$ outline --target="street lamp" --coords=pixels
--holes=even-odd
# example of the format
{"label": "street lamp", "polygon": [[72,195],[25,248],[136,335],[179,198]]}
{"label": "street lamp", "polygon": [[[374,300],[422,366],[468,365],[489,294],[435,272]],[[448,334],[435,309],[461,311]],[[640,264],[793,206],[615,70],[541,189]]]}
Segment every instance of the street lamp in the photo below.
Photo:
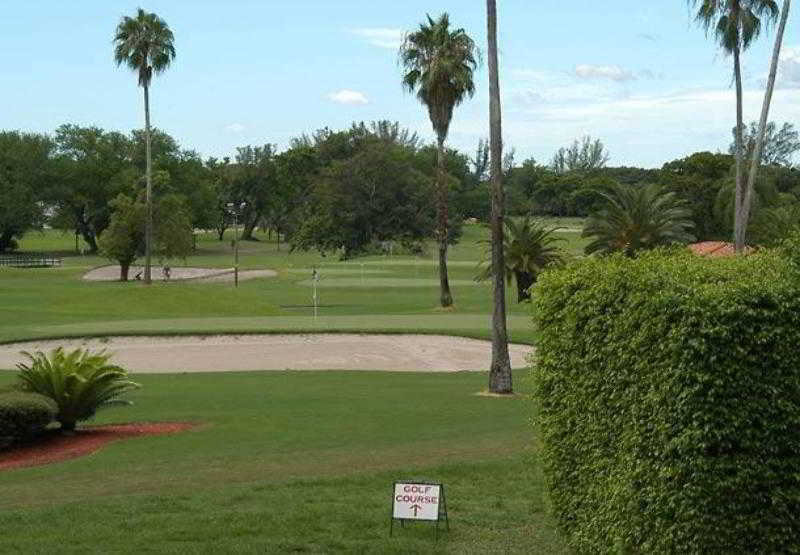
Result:
{"label": "street lamp", "polygon": [[247,206],[246,202],[237,203],[229,202],[226,206],[229,212],[233,215],[234,219],[234,275],[235,287],[238,287],[239,257],[239,252],[238,245],[239,247],[238,228],[238,214]]}

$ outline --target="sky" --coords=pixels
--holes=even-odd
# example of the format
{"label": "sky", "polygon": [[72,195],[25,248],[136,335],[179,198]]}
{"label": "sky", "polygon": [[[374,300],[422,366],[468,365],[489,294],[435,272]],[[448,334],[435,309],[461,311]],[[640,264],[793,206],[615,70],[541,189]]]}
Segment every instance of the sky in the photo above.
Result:
{"label": "sky", "polygon": [[[237,146],[273,143],[284,149],[292,138],[325,126],[343,130],[354,121],[393,120],[418,133],[426,141],[434,140],[426,110],[401,87],[397,51],[404,32],[414,30],[427,14],[449,13],[454,26],[463,27],[486,54],[485,2],[478,0],[135,0],[0,0],[0,128],[50,133],[61,124],[95,125],[110,130],[128,131],[143,126],[143,100],[134,74],[113,64],[113,32],[122,15],[133,15],[139,6],[164,18],[174,31],[177,56],[169,70],[155,78],[151,92],[152,123],[175,137],[183,147],[207,156],[232,156]],[[732,62],[696,24],[684,0],[497,0],[504,144],[515,150],[517,162],[531,157],[546,164],[557,149],[586,134],[602,139],[611,155],[610,164],[653,167],[700,150],[727,150],[735,120],[735,98],[732,85]],[[789,20],[770,120],[800,124],[800,37],[795,6]],[[457,108],[450,129],[449,145],[473,153],[480,138],[488,137],[488,80],[485,62],[476,75],[476,94]],[[759,117],[774,35],[771,29],[744,55],[745,121]]]}

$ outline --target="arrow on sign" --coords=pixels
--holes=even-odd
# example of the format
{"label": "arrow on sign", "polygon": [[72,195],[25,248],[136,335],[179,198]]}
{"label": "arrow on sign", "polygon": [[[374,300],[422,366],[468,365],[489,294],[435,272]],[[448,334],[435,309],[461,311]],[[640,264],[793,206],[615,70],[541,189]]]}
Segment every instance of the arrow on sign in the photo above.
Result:
{"label": "arrow on sign", "polygon": [[409,508],[414,510],[414,517],[418,516],[417,515],[417,511],[421,509],[422,509],[422,507],[416,504],[409,506],[411,507]]}

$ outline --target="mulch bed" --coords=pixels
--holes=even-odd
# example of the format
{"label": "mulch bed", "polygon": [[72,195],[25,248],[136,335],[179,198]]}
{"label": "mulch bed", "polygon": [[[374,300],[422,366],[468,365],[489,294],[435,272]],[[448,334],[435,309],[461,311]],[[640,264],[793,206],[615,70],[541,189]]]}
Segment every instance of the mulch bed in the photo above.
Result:
{"label": "mulch bed", "polygon": [[134,437],[182,432],[197,425],[193,423],[173,422],[163,423],[138,423],[96,426],[80,428],[72,435],[62,435],[58,430],[54,430],[33,443],[15,446],[0,453],[0,471],[24,467],[42,465],[88,455],[94,453],[110,442]]}

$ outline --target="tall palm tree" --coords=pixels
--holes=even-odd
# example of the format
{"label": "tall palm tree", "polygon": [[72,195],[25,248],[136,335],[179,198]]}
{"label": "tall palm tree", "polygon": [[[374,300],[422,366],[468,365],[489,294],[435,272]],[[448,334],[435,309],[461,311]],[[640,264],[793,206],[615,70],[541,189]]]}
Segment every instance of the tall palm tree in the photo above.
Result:
{"label": "tall palm tree", "polygon": [[692,6],[699,6],[696,19],[708,32],[713,29],[716,39],[724,50],[733,55],[736,92],[736,185],[734,236],[736,252],[742,252],[744,245],[744,234],[746,227],[744,206],[744,169],[743,165],[744,147],[742,138],[743,126],[743,98],[740,56],[759,35],[762,28],[762,18],[766,18],[767,23],[774,21],[778,14],[778,6],[776,0],[688,0]]}
{"label": "tall palm tree", "polygon": [[[520,220],[506,219],[503,248],[505,277],[509,285],[515,280],[517,287],[517,301],[521,302],[530,299],[530,288],[536,282],[541,271],[548,267],[561,264],[565,258],[563,250],[559,248],[557,244],[565,239],[554,235],[560,228],[550,227],[527,216]],[[493,275],[493,268],[488,264],[476,278],[480,281],[487,279]]]}
{"label": "tall palm tree", "polygon": [[[741,219],[743,223],[741,231],[741,242],[743,246],[746,235],[747,226],[751,208],[756,178],[761,162],[761,156],[764,145],[768,124],[769,111],[775,83],[783,38],[791,4],[791,0],[784,0],[782,12],[775,41],[767,86],[762,106],[762,110],[754,148],[751,157],[749,173],[741,209],[742,213]],[[736,236],[736,243],[740,243],[740,238]]]}
{"label": "tall palm tree", "polygon": [[147,210],[145,233],[145,263],[144,280],[146,284],[151,284],[151,259],[153,227],[152,180],[151,138],[149,96],[149,90],[153,76],[166,70],[176,55],[173,34],[166,22],[155,14],[146,12],[139,8],[135,17],[124,16],[117,27],[114,39],[114,56],[117,66],[125,65],[138,74],[138,83],[144,90],[146,154],[146,202]]}
{"label": "tall palm tree", "polygon": [[447,269],[448,221],[448,194],[444,163],[445,151],[444,147],[455,107],[475,93],[473,75],[478,65],[478,53],[475,43],[462,28],[451,30],[449,16],[445,12],[436,21],[427,15],[427,23],[422,23],[417,31],[407,34],[400,49],[400,62],[404,71],[402,81],[404,88],[416,94],[421,103],[427,107],[430,119],[437,138],[437,194],[438,216],[439,269],[442,307],[449,307],[453,302],[449,285]]}
{"label": "tall palm tree", "polygon": [[684,244],[692,242],[695,238],[690,232],[693,228],[692,213],[687,204],[673,193],[663,191],[658,185],[638,186],[615,184],[597,192],[604,202],[603,209],[590,215],[585,225],[582,236],[594,238],[585,248],[585,254],[623,252],[628,256],[634,256],[636,251],[674,244]]}
{"label": "tall palm tree", "polygon": [[490,98],[490,141],[491,209],[491,240],[493,287],[492,344],[492,356],[489,377],[489,392],[494,393],[509,394],[513,392],[512,376],[508,346],[505,288],[504,231],[503,227],[505,200],[504,199],[502,157],[502,129],[497,48],[497,17],[495,0],[487,0],[488,61]]}

